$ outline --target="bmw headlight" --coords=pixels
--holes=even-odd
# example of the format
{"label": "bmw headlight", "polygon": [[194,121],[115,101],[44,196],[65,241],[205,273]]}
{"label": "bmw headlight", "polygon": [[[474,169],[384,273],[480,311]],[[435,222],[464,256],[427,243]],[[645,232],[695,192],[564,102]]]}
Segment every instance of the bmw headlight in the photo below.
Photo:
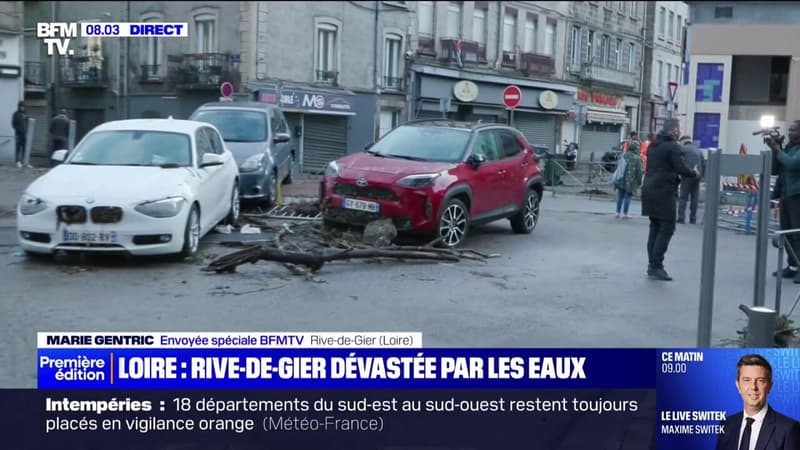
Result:
{"label": "bmw headlight", "polygon": [[397,184],[402,186],[415,188],[432,186],[437,178],[442,175],[439,173],[432,173],[428,174],[420,174],[412,175],[404,177],[397,181]]}
{"label": "bmw headlight", "polygon": [[249,157],[240,167],[240,172],[251,172],[256,171],[262,168],[263,162],[263,154],[259,154]]}
{"label": "bmw headlight", "polygon": [[23,194],[19,202],[19,211],[24,215],[31,215],[36,214],[46,209],[47,205],[45,201],[40,198],[26,194]]}
{"label": "bmw headlight", "polygon": [[160,200],[144,202],[139,204],[134,208],[136,211],[148,216],[156,218],[164,218],[173,217],[180,213],[186,201],[183,197],[172,197]]}
{"label": "bmw headlight", "polygon": [[328,165],[325,171],[325,176],[328,177],[333,177],[338,175],[339,171],[338,165],[335,161],[331,161]]}

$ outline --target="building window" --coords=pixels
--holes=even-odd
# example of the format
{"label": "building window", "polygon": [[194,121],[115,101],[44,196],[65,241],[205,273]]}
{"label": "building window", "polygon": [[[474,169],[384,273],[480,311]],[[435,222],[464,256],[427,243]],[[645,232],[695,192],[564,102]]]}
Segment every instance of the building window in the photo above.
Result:
{"label": "building window", "polygon": [[619,1],[618,3],[617,1],[617,8],[618,12],[623,13],[625,12],[625,3],[627,3],[623,1]]}
{"label": "building window", "polygon": [[[142,40],[144,53],[144,63],[142,69],[142,80],[147,81],[154,81],[162,79],[163,69],[162,63],[163,59],[163,43],[161,37],[151,36],[153,37],[147,37]],[[163,22],[161,15],[148,15],[142,17],[142,22]]]}
{"label": "building window", "polygon": [[665,28],[666,12],[665,8],[661,7],[659,12],[659,16],[658,33],[659,37],[663,39],[665,34]]}
{"label": "building window", "polygon": [[722,101],[722,91],[724,76],[724,65],[720,63],[697,63],[697,69],[695,101],[700,102],[708,102],[717,103]]}
{"label": "building window", "polygon": [[634,1],[635,2],[630,2],[629,4],[631,7],[631,14],[630,12],[631,17],[638,18],[638,2]]}
{"label": "building window", "polygon": [[608,67],[610,64],[610,37],[607,35],[603,35],[601,39],[601,62],[602,66]]}
{"label": "building window", "polygon": [[215,29],[216,19],[213,15],[207,14],[196,15],[194,19],[195,22],[196,48],[197,53],[215,53]]}
{"label": "building window", "polygon": [[668,39],[670,40],[674,40],[675,24],[675,16],[674,12],[670,11],[669,13],[668,34]]}
{"label": "building window", "polygon": [[718,19],[728,19],[732,18],[733,14],[733,8],[731,7],[715,7],[714,10],[714,17]]}
{"label": "building window", "polygon": [[629,45],[628,56],[628,72],[632,73],[635,72],[636,54],[635,56],[636,48],[634,43],[630,43]]}
{"label": "building window", "polygon": [[580,65],[581,59],[581,54],[582,44],[581,42],[582,32],[581,28],[577,26],[572,26],[571,47],[571,63],[572,67],[577,69]]}
{"label": "building window", "polygon": [[425,37],[432,38],[434,33],[434,9],[432,1],[419,1],[417,4],[419,35]]}
{"label": "building window", "polygon": [[385,54],[384,87],[396,89],[400,89],[402,79],[400,75],[400,68],[402,49],[402,36],[395,34],[390,34],[386,36],[385,49]]}
{"label": "building window", "polygon": [[338,27],[330,23],[321,23],[317,25],[317,46],[316,81],[335,81],[338,75],[337,44]]}
{"label": "building window", "polygon": [[516,14],[507,11],[504,17],[503,36],[503,51],[512,53],[515,52],[516,46],[517,29],[516,28]]}
{"label": "building window", "polygon": [[461,27],[462,21],[461,8],[461,4],[456,2],[448,2],[447,29],[446,31],[447,37],[456,38],[461,38]]}
{"label": "building window", "polygon": [[682,36],[683,20],[682,16],[678,14],[677,18],[676,31],[676,37],[675,35],[676,43],[677,45],[681,45]]}
{"label": "building window", "polygon": [[588,34],[587,45],[587,60],[590,64],[593,63],[594,57],[594,31],[589,30]]}
{"label": "building window", "polygon": [[622,55],[623,57],[622,48],[623,43],[622,39],[618,39],[616,40],[615,51],[615,68],[616,70],[620,70],[622,66]]}
{"label": "building window", "polygon": [[486,9],[476,8],[473,13],[473,41],[477,42],[480,47],[485,47],[486,43],[486,37],[487,33],[486,26],[486,19],[487,13]]}
{"label": "building window", "polygon": [[664,63],[659,60],[657,63],[657,83],[655,87],[655,91],[656,95],[663,97],[663,85],[664,87],[663,78],[663,67]]}
{"label": "building window", "polygon": [[748,105],[785,105],[787,100],[789,68],[792,58],[788,56],[756,56],[746,55],[740,56],[734,55],[732,59],[731,86],[731,104]]}
{"label": "building window", "polygon": [[526,19],[525,25],[524,38],[524,52],[529,53],[536,53],[536,46],[537,16],[533,15],[528,15]]}
{"label": "building window", "polygon": [[555,19],[547,19],[545,31],[545,55],[550,56],[555,56],[555,48],[556,24]]}

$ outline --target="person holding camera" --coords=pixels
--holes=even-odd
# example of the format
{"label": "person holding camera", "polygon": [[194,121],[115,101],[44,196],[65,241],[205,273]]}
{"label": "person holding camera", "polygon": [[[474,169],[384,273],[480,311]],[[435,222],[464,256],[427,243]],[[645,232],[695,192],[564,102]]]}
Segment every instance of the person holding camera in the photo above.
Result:
{"label": "person holding camera", "polygon": [[[784,149],[782,146],[782,137],[772,134],[767,139],[767,145],[775,154],[775,160],[778,177],[778,184],[775,189],[779,192],[780,206],[780,226],[781,230],[800,228],[800,120],[795,120],[790,126],[787,134],[789,141]],[[795,283],[800,284],[800,263],[794,255],[800,256],[800,234],[787,234],[786,239],[792,251],[787,251],[787,266],[782,270],[780,275],[784,278],[794,278]],[[778,275],[777,271],[774,275]]]}

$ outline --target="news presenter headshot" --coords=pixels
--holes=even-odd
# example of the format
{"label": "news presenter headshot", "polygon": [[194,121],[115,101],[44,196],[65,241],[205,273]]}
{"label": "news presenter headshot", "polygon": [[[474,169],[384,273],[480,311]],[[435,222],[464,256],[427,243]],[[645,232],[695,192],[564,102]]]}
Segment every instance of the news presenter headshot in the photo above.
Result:
{"label": "news presenter headshot", "polygon": [[737,364],[737,372],[736,385],[744,405],[744,411],[728,417],[723,423],[725,432],[719,435],[716,450],[800,450],[800,423],[774,410],[766,401],[772,386],[772,367],[766,359],[756,354],[749,354],[740,358]]}

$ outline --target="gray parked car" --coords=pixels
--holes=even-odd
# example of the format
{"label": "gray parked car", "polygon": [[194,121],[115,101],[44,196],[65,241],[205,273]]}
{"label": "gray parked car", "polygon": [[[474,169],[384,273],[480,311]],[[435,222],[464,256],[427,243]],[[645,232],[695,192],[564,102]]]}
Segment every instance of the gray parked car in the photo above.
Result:
{"label": "gray parked car", "polygon": [[240,197],[244,200],[262,201],[271,205],[275,203],[277,186],[279,180],[286,184],[292,183],[293,165],[296,154],[296,146],[284,116],[278,106],[257,102],[215,102],[202,105],[192,114],[190,119],[213,124],[219,130],[226,145],[231,151],[239,167],[240,175]]}

